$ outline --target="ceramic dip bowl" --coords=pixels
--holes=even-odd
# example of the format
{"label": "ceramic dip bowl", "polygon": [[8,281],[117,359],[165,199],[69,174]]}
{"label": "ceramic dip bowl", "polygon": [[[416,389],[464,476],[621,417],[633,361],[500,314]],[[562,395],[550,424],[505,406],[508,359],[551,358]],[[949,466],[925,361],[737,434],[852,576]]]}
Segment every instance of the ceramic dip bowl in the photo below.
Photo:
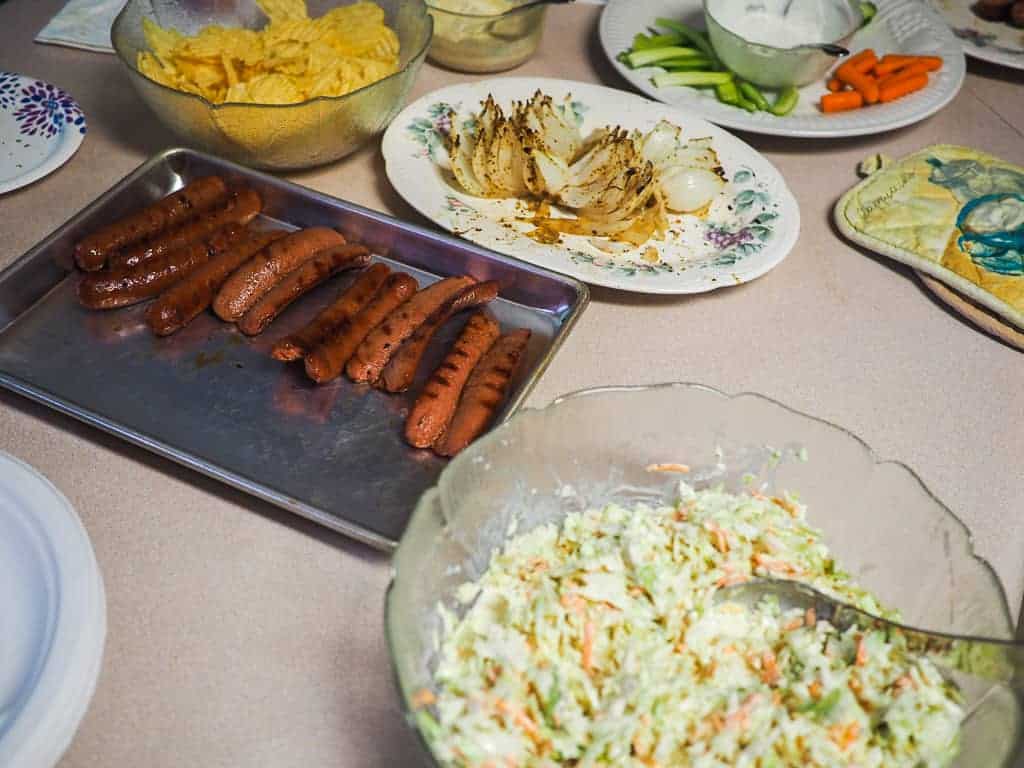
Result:
{"label": "ceramic dip bowl", "polygon": [[836,62],[837,56],[821,49],[822,43],[845,47],[863,21],[859,5],[851,0],[703,0],[704,14],[711,43],[722,62],[738,76],[757,85],[772,88],[805,85],[821,78]]}

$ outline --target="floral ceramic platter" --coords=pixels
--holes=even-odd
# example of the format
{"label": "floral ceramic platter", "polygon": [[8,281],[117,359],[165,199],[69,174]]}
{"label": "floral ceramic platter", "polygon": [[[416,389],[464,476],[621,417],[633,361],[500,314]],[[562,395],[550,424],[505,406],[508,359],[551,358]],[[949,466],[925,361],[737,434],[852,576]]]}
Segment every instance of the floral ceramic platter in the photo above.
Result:
{"label": "floral ceramic platter", "polygon": [[[682,112],[628,93],[585,83],[539,78],[502,78],[447,87],[427,95],[402,111],[386,131],[382,146],[388,178],[402,197],[425,216],[450,231],[486,247],[591,284],[644,293],[677,294],[695,293],[747,282],[766,273],[784,259],[797,240],[800,222],[798,205],[778,171],[754,149],[722,129]],[[570,96],[572,116],[584,136],[607,124],[648,131],[663,119],[681,127],[685,138],[711,137],[728,182],[705,216],[670,214],[668,236],[611,256],[580,235],[563,235],[559,243],[545,244],[527,237],[532,225],[516,220],[527,214],[524,202],[478,198],[465,192],[451,174],[444,142],[453,110],[468,117],[490,93],[502,107],[530,97],[538,88],[559,104]]]}
{"label": "floral ceramic platter", "polygon": [[871,22],[854,34],[849,46],[854,51],[870,47],[880,54],[889,53],[935,55],[943,58],[943,67],[930,75],[928,87],[898,100],[861,109],[824,115],[818,107],[821,96],[827,92],[825,78],[801,88],[799,101],[792,113],[783,117],[760,111],[752,113],[717,101],[713,90],[684,87],[656,88],[651,81],[652,76],[663,70],[653,67],[630,69],[617,60],[618,55],[631,46],[635,35],[646,31],[659,16],[675,19],[697,28],[704,28],[702,0],[609,0],[600,18],[599,31],[602,48],[616,70],[635,88],[649,97],[684,109],[717,124],[734,129],[790,137],[829,138],[874,134],[913,124],[930,116],[950,102],[961,88],[966,70],[962,47],[938,12],[921,0],[875,0],[878,12]]}
{"label": "floral ceramic platter", "polygon": [[51,173],[69,160],[81,143],[86,132],[86,120],[78,104],[64,91],[48,83],[14,73],[0,71],[0,194],[22,187]]}
{"label": "floral ceramic platter", "polygon": [[977,16],[971,9],[972,2],[968,0],[932,0],[933,4],[949,25],[953,33],[960,41],[965,52],[972,57],[1009,67],[1024,70],[1024,29],[1016,28],[1005,22],[987,21]]}

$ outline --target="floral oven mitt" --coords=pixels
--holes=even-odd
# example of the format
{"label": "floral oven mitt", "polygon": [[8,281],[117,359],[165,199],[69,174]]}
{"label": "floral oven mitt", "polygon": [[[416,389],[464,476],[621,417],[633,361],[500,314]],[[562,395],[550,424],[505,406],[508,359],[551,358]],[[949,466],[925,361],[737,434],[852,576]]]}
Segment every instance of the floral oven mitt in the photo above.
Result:
{"label": "floral oven mitt", "polygon": [[1024,330],[1024,169],[970,148],[936,144],[893,163],[880,155],[862,164],[862,169],[870,175],[842,197],[834,210],[836,223],[846,237],[868,248],[931,275],[995,313],[1017,327]]}

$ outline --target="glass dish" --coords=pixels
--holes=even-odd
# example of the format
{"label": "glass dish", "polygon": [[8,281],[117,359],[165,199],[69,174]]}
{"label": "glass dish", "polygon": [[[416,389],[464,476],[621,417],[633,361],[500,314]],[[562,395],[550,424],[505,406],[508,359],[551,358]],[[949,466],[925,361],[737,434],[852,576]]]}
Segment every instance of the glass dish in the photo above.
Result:
{"label": "glass dish", "polygon": [[[254,0],[212,3],[201,0],[129,0],[111,27],[113,48],[128,70],[129,78],[141,97],[165,124],[192,145],[250,167],[277,170],[306,168],[327,163],[349,154],[385,128],[401,108],[426,54],[432,34],[432,21],[422,0],[374,0],[385,11],[386,23],[396,31],[400,42],[399,70],[388,77],[340,97],[321,97],[297,104],[271,105],[228,103],[214,105],[200,96],[169,88],[142,75],[136,67],[137,53],[147,49],[142,24],[144,17],[189,35],[210,24],[255,28],[266,22]],[[337,0],[306,0],[311,16],[316,17],[341,4]]]}
{"label": "glass dish", "polygon": [[[903,463],[880,461],[866,444],[847,431],[756,394],[728,395],[694,383],[658,386],[605,388],[570,394],[544,409],[523,411],[457,456],[442,473],[439,485],[423,494],[396,552],[393,578],[386,600],[386,624],[392,660],[406,713],[411,712],[413,692],[430,685],[435,635],[441,629],[436,607],[440,600],[456,610],[453,593],[458,584],[477,578],[487,566],[492,550],[501,547],[514,517],[519,534],[575,511],[615,500],[626,504],[671,498],[680,476],[644,471],[654,462],[684,462],[692,468],[686,479],[698,487],[719,483],[736,492],[749,474],[765,492],[795,491],[808,506],[808,522],[821,530],[840,564],[886,604],[901,609],[903,620],[918,627],[1003,638],[1013,637],[1006,597],[991,567],[973,553],[970,532]],[[971,713],[963,725],[961,754],[955,766],[986,768],[1004,765],[1021,745],[1019,704],[1004,687],[964,688]]]}
{"label": "glass dish", "polygon": [[513,8],[499,13],[481,14],[458,12],[447,10],[453,0],[428,0],[427,6],[434,19],[434,36],[429,53],[430,60],[443,67],[462,72],[481,73],[497,72],[514,68],[529,59],[539,47],[547,5],[532,6],[528,8]]}
{"label": "glass dish", "polygon": [[[703,0],[705,22],[711,43],[716,53],[727,68],[754,84],[771,88],[806,85],[821,79],[827,71],[839,61],[836,56],[824,52],[812,44],[830,43],[845,47],[864,20],[858,3],[852,0]],[[817,20],[824,39],[804,41],[805,45],[788,48],[753,42],[736,33],[718,19],[729,20],[755,9],[768,15],[782,18],[784,13],[801,13],[805,16]]]}

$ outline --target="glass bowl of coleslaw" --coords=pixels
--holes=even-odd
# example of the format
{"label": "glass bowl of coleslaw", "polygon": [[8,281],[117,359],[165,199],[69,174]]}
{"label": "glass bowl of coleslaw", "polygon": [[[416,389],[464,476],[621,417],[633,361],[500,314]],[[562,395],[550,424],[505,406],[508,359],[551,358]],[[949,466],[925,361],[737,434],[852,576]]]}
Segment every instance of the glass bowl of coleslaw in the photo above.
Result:
{"label": "glass bowl of coleslaw", "polygon": [[[755,575],[802,579],[868,610],[912,625],[954,633],[1010,638],[1013,632],[1006,596],[992,568],[973,552],[969,531],[903,463],[879,460],[864,442],[843,429],[756,394],[729,395],[695,383],[586,390],[558,399],[546,408],[524,410],[458,455],[418,504],[393,559],[394,576],[386,598],[386,625],[392,661],[406,714],[434,765],[561,765],[719,765],[760,756],[762,766],[827,765],[856,758],[863,765],[1003,766],[1021,748],[1020,703],[1004,688],[970,681],[955,688],[924,662],[908,658],[885,637],[829,636],[826,624],[766,613],[737,624],[708,601],[715,588]],[[798,738],[798,757],[787,759],[784,744]],[[674,645],[661,636],[667,626],[679,635]]]}

